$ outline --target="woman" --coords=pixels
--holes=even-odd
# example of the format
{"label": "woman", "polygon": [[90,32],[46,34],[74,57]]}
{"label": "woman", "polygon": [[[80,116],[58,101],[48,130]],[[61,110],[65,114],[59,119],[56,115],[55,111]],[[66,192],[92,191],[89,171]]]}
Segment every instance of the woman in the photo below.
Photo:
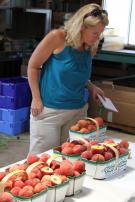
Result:
{"label": "woman", "polygon": [[[75,123],[78,120],[87,115],[87,102],[84,98],[85,86],[87,86],[96,102],[98,93],[103,97],[103,91],[89,81],[91,75],[92,55],[95,45],[99,40],[100,36],[108,22],[107,12],[98,5],[96,4],[88,4],[79,9],[65,25],[64,28],[53,30],[47,34],[34,51],[29,61],[28,68],[28,78],[32,93],[31,115],[30,126],[30,153],[40,153],[53,147],[61,144],[68,136],[69,127]],[[39,73],[41,68],[41,74]]]}

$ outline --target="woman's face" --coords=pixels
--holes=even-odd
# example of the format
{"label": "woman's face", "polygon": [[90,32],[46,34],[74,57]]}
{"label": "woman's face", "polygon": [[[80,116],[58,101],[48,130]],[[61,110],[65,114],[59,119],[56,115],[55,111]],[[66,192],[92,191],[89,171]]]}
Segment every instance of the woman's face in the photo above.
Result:
{"label": "woman's face", "polygon": [[89,46],[93,45],[94,43],[100,39],[100,36],[101,34],[104,30],[105,26],[100,22],[98,24],[94,26],[88,27],[83,26],[82,30],[81,31],[81,40],[83,45],[84,43],[88,45]]}

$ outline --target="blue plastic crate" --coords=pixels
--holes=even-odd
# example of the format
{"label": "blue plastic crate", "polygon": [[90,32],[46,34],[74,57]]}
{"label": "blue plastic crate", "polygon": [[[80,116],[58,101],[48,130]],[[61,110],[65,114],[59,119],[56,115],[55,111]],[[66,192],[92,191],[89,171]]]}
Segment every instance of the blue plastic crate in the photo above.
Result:
{"label": "blue plastic crate", "polygon": [[12,123],[8,121],[0,121],[0,132],[6,135],[12,136],[16,136],[21,134],[22,133],[27,132],[25,131],[29,131],[29,120],[25,120],[27,121],[14,122]]}
{"label": "blue plastic crate", "polygon": [[0,120],[3,121],[7,121],[14,122],[28,120],[30,116],[30,107],[24,107],[26,108],[22,108],[14,110],[10,109],[0,108]]}
{"label": "blue plastic crate", "polygon": [[30,106],[31,102],[31,95],[26,94],[25,96],[18,96],[14,97],[6,96],[0,96],[0,108],[11,109],[17,109]]}
{"label": "blue plastic crate", "polygon": [[28,83],[28,79],[25,77],[13,77],[9,78],[4,78],[0,79],[0,94],[4,96],[9,96],[13,97],[26,95],[27,94],[31,94],[30,88]]}

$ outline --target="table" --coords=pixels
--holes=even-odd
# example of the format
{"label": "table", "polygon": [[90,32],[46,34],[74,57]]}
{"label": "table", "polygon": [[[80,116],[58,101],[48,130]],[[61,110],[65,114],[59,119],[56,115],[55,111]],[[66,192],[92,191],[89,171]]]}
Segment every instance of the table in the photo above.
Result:
{"label": "table", "polygon": [[126,50],[125,49],[118,51],[114,51],[102,50],[96,53],[98,54],[93,58],[96,60],[109,61],[113,62],[117,62],[131,64],[135,64],[135,51],[131,50]]}
{"label": "table", "polygon": [[[135,143],[130,143],[130,146],[132,155],[132,159],[128,159],[126,171],[122,172],[120,175],[114,176],[108,179],[102,180],[97,180],[90,178],[92,177],[86,176],[85,178],[82,191],[78,194],[72,197],[66,197],[64,201],[67,202],[89,202],[87,201],[96,202],[135,202]],[[1,171],[7,167],[0,168],[0,172]],[[18,163],[24,163],[22,162],[25,160],[17,162]],[[48,151],[48,153],[52,152],[53,151]],[[115,139],[116,141],[120,139]]]}
{"label": "table", "polygon": [[[129,65],[130,64],[135,65],[135,51],[133,50],[128,50],[122,49],[124,50],[114,51],[102,50],[98,51],[96,55],[93,59],[93,60],[98,61],[103,61],[112,62],[116,63],[117,62],[121,63],[125,65]],[[129,79],[135,78],[135,74],[131,74],[129,75],[121,76],[119,77],[109,79],[111,80],[115,81],[113,80]],[[114,66],[115,68],[115,65]]]}

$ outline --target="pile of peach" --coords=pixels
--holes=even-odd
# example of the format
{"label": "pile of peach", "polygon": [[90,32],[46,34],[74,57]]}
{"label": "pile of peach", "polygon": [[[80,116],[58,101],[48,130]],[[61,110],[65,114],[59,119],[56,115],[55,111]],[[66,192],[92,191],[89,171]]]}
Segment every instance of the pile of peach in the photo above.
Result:
{"label": "pile of peach", "polygon": [[[51,158],[50,154],[45,153],[40,156],[33,154],[29,154],[27,158],[27,161],[23,164],[15,164],[4,171],[0,173],[0,181],[3,185],[4,187],[4,191],[8,191],[9,192],[14,196],[28,197],[32,197],[33,195],[46,190],[48,187],[58,185],[63,183],[68,180],[69,175],[70,176],[78,176],[85,171],[85,163],[79,160],[78,160],[73,163],[68,160],[64,160],[61,162],[54,160],[49,161]],[[10,197],[10,194],[8,194],[4,192],[4,197]],[[3,198],[3,194],[1,194],[0,198],[0,202],[4,200],[1,197]]]}
{"label": "pile of peach", "polygon": [[[83,133],[86,133],[97,129],[95,123],[92,121],[88,119],[82,119],[80,120],[79,120],[76,124],[71,126],[70,129],[71,131],[75,131]],[[101,117],[97,117],[93,119],[97,122],[97,123],[99,127],[103,127],[104,123],[103,119]]]}
{"label": "pile of peach", "polygon": [[104,143],[100,144],[101,143],[97,144],[91,145],[91,147],[89,147],[89,150],[83,152],[81,155],[82,158],[96,162],[102,162],[107,161],[112,159],[117,156],[116,155],[114,151],[114,150],[111,149],[111,147],[114,147],[118,153],[118,156],[120,156],[128,153],[128,149],[129,145],[128,141],[124,140],[122,140],[118,143],[117,143],[111,139],[107,139],[109,140],[105,140]]}

